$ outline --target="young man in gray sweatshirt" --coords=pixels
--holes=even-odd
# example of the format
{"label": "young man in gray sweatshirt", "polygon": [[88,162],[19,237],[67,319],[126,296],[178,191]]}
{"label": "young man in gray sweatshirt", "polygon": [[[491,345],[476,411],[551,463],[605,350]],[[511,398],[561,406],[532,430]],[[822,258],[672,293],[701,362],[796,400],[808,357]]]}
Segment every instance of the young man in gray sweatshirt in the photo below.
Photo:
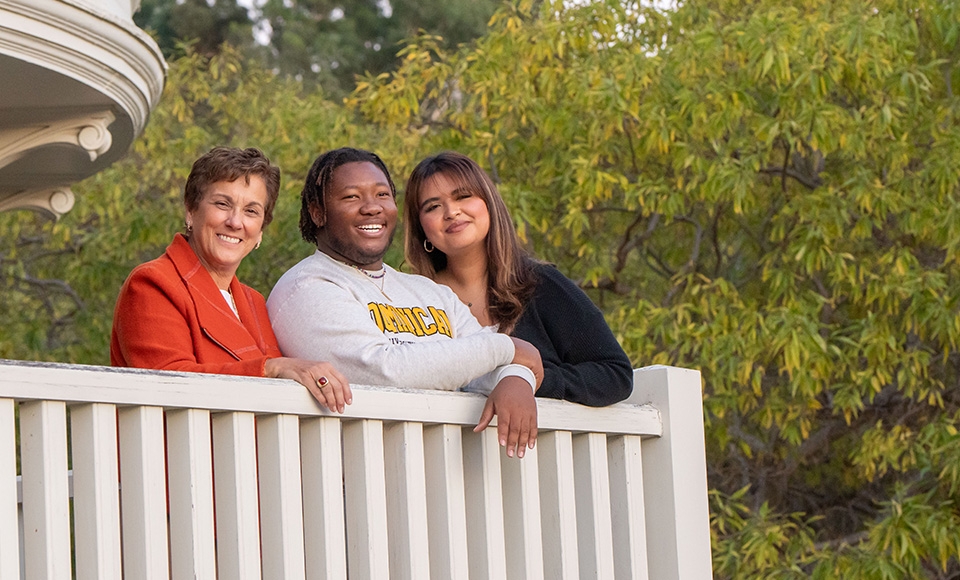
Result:
{"label": "young man in gray sweatshirt", "polygon": [[[351,383],[408,388],[466,390],[489,395],[476,430],[485,428],[495,414],[498,418],[498,438],[509,456],[523,457],[526,448],[532,448],[537,436],[536,403],[533,395],[544,375],[538,351],[529,343],[482,327],[451,290],[424,277],[401,273],[382,262],[391,242],[397,221],[396,190],[386,167],[375,153],[344,147],[319,156],[308,174],[301,198],[300,230],[305,240],[315,243],[318,250],[285,273],[271,292],[266,305],[283,355],[332,361]],[[349,387],[336,397],[350,403]]]}

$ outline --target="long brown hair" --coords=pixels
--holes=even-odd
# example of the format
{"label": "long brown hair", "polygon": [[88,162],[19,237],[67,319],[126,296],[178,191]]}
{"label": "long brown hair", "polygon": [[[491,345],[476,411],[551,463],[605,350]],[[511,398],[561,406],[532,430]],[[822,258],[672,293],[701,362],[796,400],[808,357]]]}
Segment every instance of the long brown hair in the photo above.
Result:
{"label": "long brown hair", "polygon": [[433,278],[447,267],[447,256],[438,249],[427,253],[424,243],[427,239],[419,218],[419,200],[421,191],[428,180],[439,173],[455,183],[479,196],[485,202],[490,218],[490,228],[486,237],[487,281],[487,295],[488,309],[492,319],[498,324],[501,332],[508,333],[512,331],[536,285],[535,262],[521,246],[505,203],[489,175],[472,159],[459,153],[447,151],[424,159],[415,168],[407,181],[404,202],[405,258],[415,273]]}

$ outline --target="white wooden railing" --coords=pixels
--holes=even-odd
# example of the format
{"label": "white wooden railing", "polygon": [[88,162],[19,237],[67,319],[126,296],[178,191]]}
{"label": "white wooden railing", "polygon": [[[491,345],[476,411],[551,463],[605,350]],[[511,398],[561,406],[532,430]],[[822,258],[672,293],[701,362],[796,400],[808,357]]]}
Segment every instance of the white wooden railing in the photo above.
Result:
{"label": "white wooden railing", "polygon": [[[521,460],[507,458],[497,443],[495,429],[472,433],[485,399],[473,394],[355,386],[353,403],[342,417],[323,412],[301,386],[290,381],[68,365],[0,361],[0,579],[318,579],[491,579],[634,578],[659,580],[711,578],[711,564],[700,380],[698,371],[659,366],[636,370],[633,403],[597,409],[556,401],[538,400],[540,434],[536,447]],[[18,501],[18,476],[22,477],[22,501]]]}

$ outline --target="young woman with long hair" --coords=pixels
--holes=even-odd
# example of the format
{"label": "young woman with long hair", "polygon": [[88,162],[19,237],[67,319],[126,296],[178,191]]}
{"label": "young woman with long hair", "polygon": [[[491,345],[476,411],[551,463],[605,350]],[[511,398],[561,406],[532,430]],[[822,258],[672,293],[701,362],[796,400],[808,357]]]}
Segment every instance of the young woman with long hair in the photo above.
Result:
{"label": "young woman with long hair", "polygon": [[408,179],[404,200],[405,256],[413,271],[450,287],[484,326],[496,325],[500,332],[528,341],[540,350],[545,378],[536,396],[561,399],[593,406],[608,405],[625,399],[632,392],[632,368],[629,360],[607,325],[601,312],[578,287],[551,265],[534,260],[522,248],[505,204],[490,176],[470,158],[455,152],[444,152],[420,161]]}

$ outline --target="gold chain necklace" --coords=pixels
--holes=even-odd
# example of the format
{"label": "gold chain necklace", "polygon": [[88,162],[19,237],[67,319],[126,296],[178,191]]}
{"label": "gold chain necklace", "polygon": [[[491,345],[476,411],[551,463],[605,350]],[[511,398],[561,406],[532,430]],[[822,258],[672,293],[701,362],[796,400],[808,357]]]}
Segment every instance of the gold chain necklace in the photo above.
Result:
{"label": "gold chain necklace", "polygon": [[370,280],[374,285],[386,299],[392,302],[392,299],[388,296],[384,290],[386,270],[385,265],[382,265],[379,271],[371,272],[352,264],[346,264],[363,274],[366,278]]}
{"label": "gold chain necklace", "polygon": [[[380,269],[372,273],[356,265],[347,263],[328,255],[329,258],[338,263],[356,270],[361,273],[374,284],[374,285],[386,299],[392,302],[392,299],[386,293],[384,290],[386,270],[386,265],[382,264]],[[379,279],[379,284],[376,283]]]}

